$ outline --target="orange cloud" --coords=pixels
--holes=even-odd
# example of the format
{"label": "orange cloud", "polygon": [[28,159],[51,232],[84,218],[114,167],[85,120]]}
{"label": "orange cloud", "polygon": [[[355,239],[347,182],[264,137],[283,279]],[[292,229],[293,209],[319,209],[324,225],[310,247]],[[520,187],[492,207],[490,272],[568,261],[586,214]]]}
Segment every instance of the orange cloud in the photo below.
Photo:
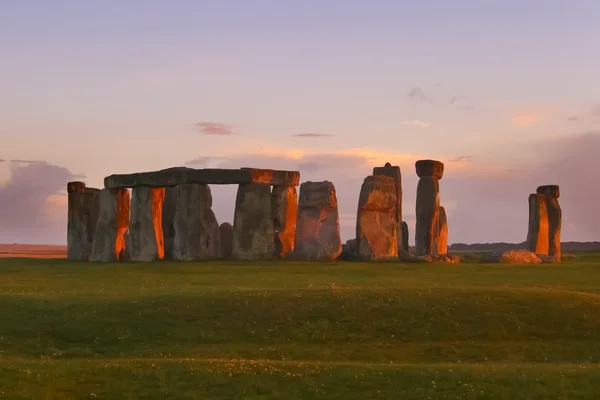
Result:
{"label": "orange cloud", "polygon": [[411,125],[425,128],[429,127],[430,124],[428,122],[419,120],[412,120],[408,121],[402,121],[403,124],[407,125]]}
{"label": "orange cloud", "polygon": [[512,122],[517,125],[520,126],[527,126],[535,124],[539,122],[542,117],[542,115],[538,114],[521,114],[512,117]]}

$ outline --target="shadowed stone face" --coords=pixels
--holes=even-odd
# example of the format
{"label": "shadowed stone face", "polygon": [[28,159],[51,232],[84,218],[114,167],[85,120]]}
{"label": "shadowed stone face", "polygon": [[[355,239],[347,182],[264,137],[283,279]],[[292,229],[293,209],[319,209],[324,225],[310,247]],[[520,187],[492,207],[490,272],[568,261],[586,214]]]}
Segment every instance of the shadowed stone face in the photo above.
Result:
{"label": "shadowed stone face", "polygon": [[165,190],[165,194],[163,203],[162,224],[164,247],[164,259],[169,260],[173,260],[174,258],[173,252],[175,232],[174,224],[177,201],[177,195],[175,187],[167,187]]}
{"label": "shadowed stone face", "polygon": [[436,243],[438,231],[439,205],[439,184],[438,179],[432,176],[421,177],[418,183],[417,189],[416,208],[415,251],[417,256],[426,255],[428,256],[437,253],[437,245]]}
{"label": "shadowed stone face", "polygon": [[275,255],[273,220],[271,213],[271,187],[267,184],[257,183],[239,185],[236,200],[233,236],[233,258],[243,260],[272,259]]}
{"label": "shadowed stone face", "polygon": [[558,197],[550,196],[546,196],[546,201],[548,217],[548,236],[549,242],[548,251],[548,255],[553,257],[559,261],[561,257],[561,236],[562,214],[561,208],[559,204]]}
{"label": "shadowed stone face", "polygon": [[444,171],[444,165],[442,162],[434,160],[420,160],[415,163],[416,172],[419,178],[428,177],[432,176],[438,179],[438,180],[442,179]]}
{"label": "shadowed stone face", "polygon": [[275,234],[274,241],[276,255],[280,257],[285,257],[292,253],[294,249],[294,245],[296,229],[296,223],[298,207],[298,199],[297,192],[295,187],[289,187],[275,186],[272,191],[271,200],[273,224]]}
{"label": "shadowed stone face", "polygon": [[133,189],[132,193],[131,210],[131,219],[129,225],[129,254],[132,261],[146,262],[150,261],[159,260],[164,258],[164,244],[162,226],[162,214],[165,189],[161,188],[138,187]]}
{"label": "shadowed stone face", "polygon": [[543,255],[548,255],[549,245],[549,223],[546,196],[541,194],[530,194],[528,199],[529,207],[529,223],[527,239],[527,248],[532,252]]}
{"label": "shadowed stone face", "polygon": [[85,190],[86,186],[87,185],[83,182],[79,181],[75,181],[71,182],[67,182],[67,193],[82,192]]}
{"label": "shadowed stone face", "polygon": [[444,207],[440,206],[439,209],[439,227],[438,250],[438,254],[443,255],[447,254],[448,242],[448,229],[446,213]]}
{"label": "shadowed stone face", "polygon": [[226,259],[232,257],[233,237],[233,227],[230,223],[226,222],[221,224],[219,228],[220,234],[221,257]]}
{"label": "shadowed stone face", "polygon": [[402,239],[401,240],[401,248],[406,252],[410,251],[409,250],[409,231],[407,223],[404,221],[402,221],[401,224]]}
{"label": "shadowed stone face", "polygon": [[332,182],[324,181],[322,182],[305,182],[300,186],[300,190],[295,241],[294,258],[302,260],[332,260],[337,258],[343,250],[339,230],[339,222],[338,205],[335,188]]}
{"label": "shadowed stone face", "polygon": [[542,185],[544,186],[539,186],[536,191],[538,195],[539,194],[546,195],[554,198],[557,199],[560,197],[560,190],[558,185]]}
{"label": "shadowed stone face", "polygon": [[364,260],[383,260],[398,257],[397,223],[396,218],[397,209],[396,186],[393,177],[381,176],[368,176],[363,182],[359,198],[356,235],[359,257]]}
{"label": "shadowed stone face", "polygon": [[[90,259],[99,212],[99,201],[100,189],[86,188],[84,183],[78,182],[84,184],[77,187],[77,190],[68,190],[68,211],[67,234],[67,258],[71,260],[86,261]],[[68,188],[74,182],[69,182]]]}
{"label": "shadowed stone face", "polygon": [[173,224],[174,235],[173,242],[173,259],[181,261],[190,261],[220,258],[221,254],[220,234],[219,225],[212,209],[212,197],[210,189],[207,185],[197,184],[185,184],[174,187],[174,195],[175,210]]}
{"label": "shadowed stone face", "polygon": [[118,261],[126,247],[125,236],[128,230],[129,225],[130,205],[130,195],[128,190],[124,189],[102,189],[99,195],[99,211],[90,260],[94,262],[105,262]]}

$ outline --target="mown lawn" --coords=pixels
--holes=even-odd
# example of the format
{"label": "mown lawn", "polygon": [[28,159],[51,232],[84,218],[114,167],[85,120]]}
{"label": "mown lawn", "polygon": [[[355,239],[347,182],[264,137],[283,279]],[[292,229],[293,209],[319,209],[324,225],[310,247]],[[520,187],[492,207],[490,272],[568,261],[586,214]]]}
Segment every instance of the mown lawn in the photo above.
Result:
{"label": "mown lawn", "polygon": [[266,262],[115,264],[100,265],[56,260],[0,259],[0,399],[441,399],[600,399],[600,255],[588,254],[559,265],[518,266],[465,263],[458,265]]}

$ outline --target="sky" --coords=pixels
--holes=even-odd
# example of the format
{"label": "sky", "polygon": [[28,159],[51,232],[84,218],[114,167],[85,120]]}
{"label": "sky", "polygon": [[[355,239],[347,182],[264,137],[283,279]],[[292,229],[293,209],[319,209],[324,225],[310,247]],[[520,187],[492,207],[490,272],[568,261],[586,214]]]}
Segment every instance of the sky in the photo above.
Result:
{"label": "sky", "polygon": [[[403,178],[403,217],[409,224],[413,243],[417,178],[413,163],[419,159],[436,159],[445,163],[445,174],[440,183],[440,197],[448,215],[449,243],[522,242],[527,236],[528,195],[542,184],[560,184],[564,241],[600,240],[600,156],[600,1],[594,0],[412,0],[236,0],[108,0],[100,1],[52,0],[4,0],[0,6],[0,242],[66,244],[66,181],[80,179],[92,187],[102,187],[105,175],[156,170],[175,166],[236,168],[247,167],[300,170],[302,181],[332,180],[337,190],[342,240],[354,237],[358,196],[363,179],[386,162],[401,166]],[[236,186],[212,186],[213,208],[220,223],[233,220]]]}

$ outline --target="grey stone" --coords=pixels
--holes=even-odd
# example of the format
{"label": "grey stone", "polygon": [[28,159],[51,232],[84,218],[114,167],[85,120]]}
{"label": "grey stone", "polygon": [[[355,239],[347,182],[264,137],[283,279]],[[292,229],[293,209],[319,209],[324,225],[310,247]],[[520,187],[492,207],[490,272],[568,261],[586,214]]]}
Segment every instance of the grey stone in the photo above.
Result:
{"label": "grey stone", "polygon": [[164,241],[162,227],[162,215],[165,192],[164,188],[137,187],[132,190],[131,211],[129,227],[129,244],[128,248],[131,261],[138,262],[146,262],[164,259]]}
{"label": "grey stone", "polygon": [[285,171],[265,169],[248,168],[234,169],[195,169],[184,167],[175,167],[158,171],[128,174],[116,174],[108,176],[104,180],[105,188],[131,188],[140,186],[149,187],[165,187],[174,186],[182,184],[236,184],[263,183],[271,185],[284,186],[297,186],[299,183],[299,171]]}
{"label": "grey stone", "polygon": [[557,197],[546,195],[546,205],[548,217],[548,238],[549,242],[548,251],[548,255],[559,260],[561,259],[561,237],[562,215],[561,208]]}
{"label": "grey stone", "polygon": [[381,175],[386,176],[393,178],[396,189],[396,212],[395,214],[396,222],[399,223],[402,221],[402,184],[401,171],[399,166],[393,166],[389,163],[387,163],[382,167],[373,167],[373,175],[377,176]]}
{"label": "grey stone", "polygon": [[271,214],[273,218],[274,238],[275,252],[278,257],[283,258],[293,253],[295,239],[296,225],[298,206],[298,199],[296,187],[274,186],[272,190],[271,199]]}
{"label": "grey stone", "polygon": [[243,260],[248,260],[271,259],[275,257],[274,233],[273,220],[271,213],[271,189],[269,185],[264,183],[252,183],[239,185],[236,198],[233,237],[233,258]]}
{"label": "grey stone", "polygon": [[163,204],[162,221],[162,225],[164,245],[164,260],[174,260],[174,249],[175,227],[174,225],[177,202],[177,194],[176,187],[167,187],[165,190],[165,194]]}
{"label": "grey stone", "polygon": [[173,252],[173,259],[181,261],[192,261],[221,258],[220,232],[219,225],[212,209],[212,197],[210,189],[207,185],[199,184],[182,184],[175,187],[175,205]]}
{"label": "grey stone", "polygon": [[[99,199],[100,189],[86,188],[84,183],[83,186],[79,186],[76,191],[72,190],[68,190],[68,210],[67,233],[67,257],[70,260],[83,261],[89,261],[92,251],[93,242],[97,224],[100,206]],[[71,181],[68,186],[73,183]]]}
{"label": "grey stone", "polygon": [[334,260],[341,254],[342,246],[339,229],[339,220],[337,196],[333,183],[328,181],[310,182],[301,183],[300,189],[295,241],[294,258],[301,260]]}
{"label": "grey stone", "polygon": [[84,182],[78,181],[67,182],[67,192],[68,194],[76,192],[82,192],[86,189],[86,185]]}
{"label": "grey stone", "polygon": [[102,189],[99,195],[99,211],[90,259],[93,262],[107,262],[118,261],[125,248],[125,236],[129,227],[130,203],[130,195],[128,190],[124,189]]}
{"label": "grey stone", "polygon": [[230,223],[226,222],[221,224],[219,228],[220,234],[221,253],[221,257],[227,259],[232,257],[233,241],[233,227]]}
{"label": "grey stone", "polygon": [[437,237],[439,217],[439,183],[437,178],[430,176],[420,178],[417,189],[416,207],[415,250],[415,255],[420,256],[424,255],[429,256],[438,252],[436,243]]}
{"label": "grey stone", "polygon": [[401,224],[401,229],[398,231],[401,232],[401,247],[404,251],[408,252],[409,250],[409,229],[407,224],[406,221],[402,221]]}

